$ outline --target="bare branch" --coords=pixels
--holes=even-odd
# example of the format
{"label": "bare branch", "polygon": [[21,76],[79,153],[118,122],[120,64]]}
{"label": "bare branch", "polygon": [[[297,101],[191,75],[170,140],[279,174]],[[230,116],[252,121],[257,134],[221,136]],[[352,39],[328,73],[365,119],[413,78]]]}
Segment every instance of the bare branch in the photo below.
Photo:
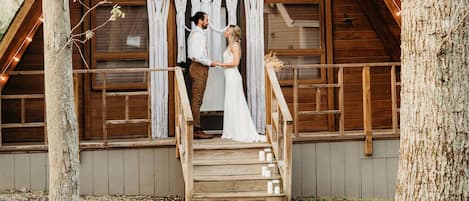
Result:
{"label": "bare branch", "polygon": [[107,3],[113,3],[106,0],[102,0],[104,1],[101,1],[96,4],[84,14],[78,23],[72,28],[71,33],[82,24],[85,18],[91,11],[95,9],[99,6]]}

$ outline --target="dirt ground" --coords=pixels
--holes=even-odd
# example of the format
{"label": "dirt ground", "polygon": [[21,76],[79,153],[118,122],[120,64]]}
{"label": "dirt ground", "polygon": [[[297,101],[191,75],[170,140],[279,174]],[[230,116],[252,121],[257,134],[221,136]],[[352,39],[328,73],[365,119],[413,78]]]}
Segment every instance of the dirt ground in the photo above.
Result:
{"label": "dirt ground", "polygon": [[[145,196],[141,195],[141,196],[117,195],[110,196],[106,195],[107,196],[82,196],[81,199],[83,201],[181,201],[184,199],[180,197],[167,197]],[[48,201],[47,195],[48,197],[47,192],[39,192],[7,191],[2,191],[0,194],[0,201]]]}

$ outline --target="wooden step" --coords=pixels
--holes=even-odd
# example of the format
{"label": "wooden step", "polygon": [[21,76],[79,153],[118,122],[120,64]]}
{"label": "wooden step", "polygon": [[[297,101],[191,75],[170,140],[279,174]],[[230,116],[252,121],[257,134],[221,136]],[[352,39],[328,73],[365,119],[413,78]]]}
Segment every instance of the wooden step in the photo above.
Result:
{"label": "wooden step", "polygon": [[[236,165],[230,164],[232,165],[212,165],[194,166],[193,169],[193,175],[196,176],[201,176],[206,175],[211,176],[211,175],[215,176],[219,176],[242,175],[261,175],[263,166],[268,166],[265,164],[244,164]],[[278,174],[278,170],[277,165],[272,175]]]}
{"label": "wooden step", "polygon": [[264,160],[265,161],[261,161],[257,159],[235,159],[233,160],[194,160],[193,163],[194,166],[214,165],[234,165],[253,164],[265,164],[276,163],[276,161],[269,162]]}
{"label": "wooden step", "polygon": [[243,159],[246,160],[258,160],[259,156],[259,151],[263,150],[265,148],[263,147],[260,147],[256,148],[249,148],[227,149],[207,149],[205,148],[194,150],[193,160],[195,161],[208,160],[226,160],[224,161],[235,160]]}
{"label": "wooden step", "polygon": [[265,177],[261,175],[259,170],[259,174],[253,175],[239,175],[241,174],[219,176],[215,175],[194,176],[194,192],[196,193],[235,192],[262,191],[265,192],[267,191],[267,182],[273,180],[281,180],[280,174],[276,173],[270,177]]}
{"label": "wooden step", "polygon": [[206,143],[199,143],[193,145],[193,149],[196,151],[197,150],[223,150],[242,149],[258,149],[271,148],[271,145],[266,143],[226,143],[222,144]]}
{"label": "wooden step", "polygon": [[194,180],[195,182],[206,181],[232,181],[251,180],[268,180],[278,179],[282,178],[278,175],[274,175],[271,177],[265,177],[261,175],[234,175],[232,176],[194,176]]}
{"label": "wooden step", "polygon": [[285,200],[285,195],[283,194],[269,194],[266,192],[261,191],[263,192],[241,192],[219,193],[194,193],[193,198],[196,200],[249,200],[262,200],[277,201],[281,201]]}

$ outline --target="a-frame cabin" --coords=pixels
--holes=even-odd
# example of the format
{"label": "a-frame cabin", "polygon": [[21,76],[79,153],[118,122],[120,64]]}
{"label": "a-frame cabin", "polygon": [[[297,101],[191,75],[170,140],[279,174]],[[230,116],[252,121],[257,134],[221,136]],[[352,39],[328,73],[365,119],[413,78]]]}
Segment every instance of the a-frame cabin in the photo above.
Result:
{"label": "a-frame cabin", "polygon": [[[178,60],[177,17],[176,0],[170,0],[167,24],[167,71],[168,77],[167,132],[152,136],[150,100],[150,40],[148,4],[147,0],[115,0],[126,14],[125,18],[110,23],[98,30],[94,38],[74,49],[73,56],[75,104],[79,123],[80,159],[80,193],[85,194],[144,194],[185,196],[186,200],[286,200],[300,196],[369,198],[393,198],[397,166],[399,130],[400,46],[400,0],[264,0],[263,7],[264,53],[274,52],[285,65],[280,69],[268,63],[264,66],[250,66],[244,56],[240,68],[247,89],[249,68],[259,68],[264,72],[265,104],[265,111],[267,143],[242,143],[219,139],[222,126],[222,110],[206,110],[202,116],[202,126],[217,137],[211,140],[192,139],[193,131],[187,63]],[[0,189],[21,189],[44,190],[48,188],[47,147],[47,135],[45,117],[43,39],[41,0],[24,0],[0,42],[1,93],[0,154]],[[81,33],[105,22],[114,4],[106,4],[98,7],[84,18],[84,23],[73,33]],[[220,22],[227,24],[229,3],[236,2],[235,17],[243,30],[247,30],[246,4],[254,0],[222,0]],[[88,9],[84,6],[70,0],[71,25],[77,24]],[[185,22],[188,27],[193,2],[213,3],[218,1],[193,0],[186,3]],[[269,148],[273,154],[273,162],[259,161],[259,152]],[[279,194],[267,192],[269,181],[281,187]],[[261,169],[273,163],[270,177],[261,176]],[[100,0],[81,0],[89,8]],[[242,40],[243,53],[247,54],[250,43]]]}

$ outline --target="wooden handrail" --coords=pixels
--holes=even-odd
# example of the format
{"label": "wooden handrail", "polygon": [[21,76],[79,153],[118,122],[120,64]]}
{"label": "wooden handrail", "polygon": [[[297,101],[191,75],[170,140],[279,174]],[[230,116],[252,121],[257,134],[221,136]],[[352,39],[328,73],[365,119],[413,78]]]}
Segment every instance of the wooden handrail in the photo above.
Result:
{"label": "wooden handrail", "polygon": [[193,155],[193,118],[192,114],[189,100],[183,75],[181,67],[175,70],[175,77],[174,81],[175,85],[174,89],[175,91],[175,117],[176,149],[176,154],[180,159],[183,168],[183,173],[185,184],[185,200],[191,201],[193,193],[193,169],[192,165]]}
{"label": "wooden handrail", "polygon": [[[339,114],[339,126],[338,135],[347,140],[347,138],[344,126],[345,119],[344,114],[344,70],[352,68],[360,68],[362,72],[362,77],[363,105],[363,116],[364,120],[363,124],[365,143],[365,155],[372,155],[372,138],[373,134],[372,125],[372,114],[371,110],[372,106],[371,97],[371,93],[370,72],[372,68],[391,68],[391,83],[392,115],[392,127],[394,135],[398,135],[398,115],[399,109],[397,106],[397,99],[398,91],[396,88],[401,85],[397,80],[396,66],[400,66],[400,62],[385,62],[381,63],[365,63],[343,64],[313,64],[291,65],[287,65],[285,69],[293,69],[294,75],[293,94],[294,122],[294,132],[297,137],[299,136],[298,123],[299,115],[312,115]],[[298,81],[298,73],[299,69],[311,69],[313,68],[336,68],[337,82],[333,83],[305,84],[300,84]],[[308,88],[316,89],[316,108],[310,111],[298,110],[298,88]],[[327,110],[321,110],[320,105],[321,93],[318,91],[322,88],[338,88],[338,109],[330,108]]]}
{"label": "wooden handrail", "polygon": [[268,65],[265,66],[266,77],[265,81],[266,89],[266,135],[272,146],[273,152],[278,163],[280,173],[282,177],[284,194],[287,196],[287,200],[291,200],[292,196],[291,194],[292,174],[292,151],[293,119],[290,113],[289,109],[282,92],[276,75],[272,67]]}

